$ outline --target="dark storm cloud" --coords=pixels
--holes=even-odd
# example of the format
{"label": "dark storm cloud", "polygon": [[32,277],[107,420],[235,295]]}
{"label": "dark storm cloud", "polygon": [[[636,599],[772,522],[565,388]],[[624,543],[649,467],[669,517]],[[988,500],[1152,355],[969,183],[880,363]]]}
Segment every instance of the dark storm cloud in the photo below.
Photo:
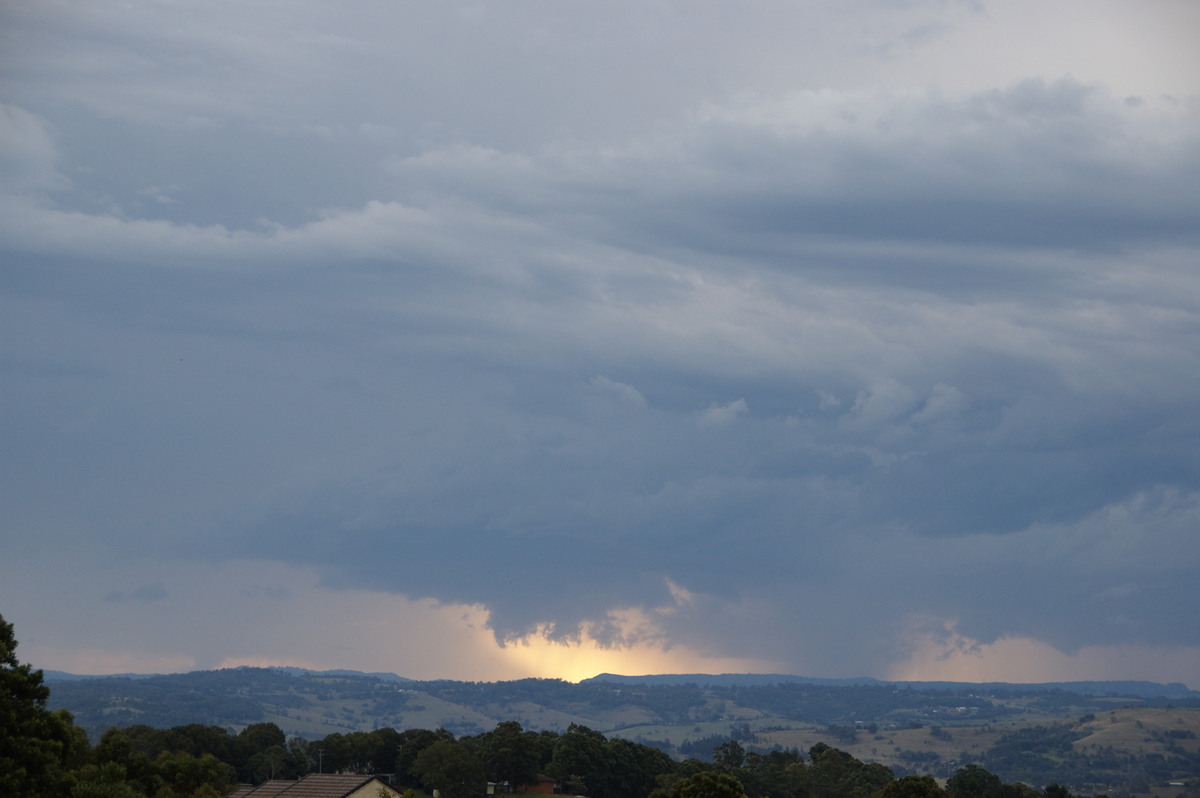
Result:
{"label": "dark storm cloud", "polygon": [[[949,618],[976,641],[1028,635],[1068,650],[1096,644],[1200,645],[1189,530],[1197,522],[1200,283],[1195,272],[1200,216],[1200,109],[1187,97],[1125,96],[1092,81],[1044,74],[958,92],[885,86],[799,87],[777,70],[795,44],[765,30],[794,12],[769,2],[733,22],[715,4],[699,17],[668,3],[637,7],[649,26],[682,37],[673,49],[590,9],[529,3],[549,17],[496,17],[487,7],[437,6],[380,36],[371,21],[397,22],[392,8],[334,22],[310,5],[293,28],[272,29],[258,10],[190,26],[166,8],[121,24],[87,15],[50,24],[5,80],[3,204],[6,410],[3,491],[28,553],[98,537],[112,556],[204,561],[249,558],[312,566],[331,585],[483,605],[502,640],[549,625],[566,638],[590,621],[603,641],[623,640],[609,610],[645,607],[667,639],[718,654],[737,650],[818,673],[881,672],[906,653],[908,625]],[[820,14],[850,47],[839,63],[874,74],[978,18],[968,3],[931,28],[927,3],[896,12],[871,3],[879,42],[844,16]],[[671,20],[706,42],[731,23],[736,41],[766,40],[744,64],[719,52],[710,65]],[[86,54],[94,72],[56,81],[68,50]],[[124,584],[106,594],[118,604],[163,597]],[[597,24],[628,48],[624,55],[587,42]],[[611,79],[657,63],[663,82]],[[809,31],[805,69],[832,47]],[[437,43],[460,46],[464,61],[433,55]]]}

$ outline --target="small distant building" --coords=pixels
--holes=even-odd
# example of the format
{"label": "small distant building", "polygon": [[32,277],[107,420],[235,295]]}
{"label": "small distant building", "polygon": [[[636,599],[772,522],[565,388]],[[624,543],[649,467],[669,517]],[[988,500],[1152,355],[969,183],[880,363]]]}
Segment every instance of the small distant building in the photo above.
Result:
{"label": "small distant building", "polygon": [[309,774],[298,780],[271,780],[257,786],[243,786],[229,794],[226,798],[313,798],[400,798],[401,794],[375,776],[350,774]]}

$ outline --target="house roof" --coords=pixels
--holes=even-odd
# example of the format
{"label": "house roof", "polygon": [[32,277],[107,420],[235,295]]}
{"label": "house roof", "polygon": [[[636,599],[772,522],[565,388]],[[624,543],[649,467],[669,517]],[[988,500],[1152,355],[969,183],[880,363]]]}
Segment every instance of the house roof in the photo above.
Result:
{"label": "house roof", "polygon": [[[227,796],[227,798],[312,798],[345,798],[373,781],[378,781],[374,776],[350,774],[309,774],[297,781],[285,781],[275,780],[266,782],[256,787],[242,787]],[[379,786],[386,787],[382,782],[378,782]]]}
{"label": "house roof", "polygon": [[268,798],[279,795],[282,791],[298,783],[292,780],[271,780],[257,786],[243,785],[225,798]]}

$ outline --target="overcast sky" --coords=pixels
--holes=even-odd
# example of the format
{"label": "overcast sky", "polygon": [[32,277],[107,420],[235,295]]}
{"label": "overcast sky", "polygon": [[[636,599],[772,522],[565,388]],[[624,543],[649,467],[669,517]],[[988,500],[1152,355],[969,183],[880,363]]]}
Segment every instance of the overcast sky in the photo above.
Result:
{"label": "overcast sky", "polygon": [[23,662],[81,673],[175,671],[259,663],[388,671],[415,678],[496,679],[624,673],[761,671],[815,676],[1024,681],[1124,678],[1200,683],[1200,5],[1191,0],[552,0],[321,2],[62,2],[0,0],[0,388],[0,614],[15,625]]}

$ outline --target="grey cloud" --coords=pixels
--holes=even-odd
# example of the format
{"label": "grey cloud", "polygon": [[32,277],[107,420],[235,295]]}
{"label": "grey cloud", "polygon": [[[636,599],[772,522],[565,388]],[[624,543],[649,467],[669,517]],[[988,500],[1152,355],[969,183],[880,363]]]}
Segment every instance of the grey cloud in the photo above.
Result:
{"label": "grey cloud", "polygon": [[[653,196],[663,208],[686,208],[723,237],[744,233],[747,248],[780,243],[806,235],[1030,247],[1101,248],[1153,239],[1194,243],[1195,178],[1200,167],[1200,142],[1187,132],[1194,109],[1137,114],[1093,87],[1065,80],[1054,84],[1031,81],[961,99],[926,96],[857,98],[811,93],[778,103],[733,110],[702,127],[693,162],[709,168],[707,175],[684,170],[683,192]],[[1146,142],[1163,123],[1178,134],[1155,141],[1155,155],[1147,159]],[[906,269],[901,280],[919,276]]]}
{"label": "grey cloud", "polygon": [[[1194,103],[1148,95],[1137,104],[1086,81],[1033,79],[957,93],[762,78],[799,46],[777,32],[719,81],[736,54],[715,47],[713,64],[691,73],[701,47],[726,26],[739,43],[800,12],[783,3],[757,4],[735,21],[721,5],[637,4],[648,29],[615,30],[620,15],[558,4],[521,3],[511,16],[454,5],[381,7],[329,21],[327,8],[304,5],[296,28],[269,29],[265,6],[187,26],[164,6],[145,19],[80,17],[55,24],[48,49],[18,48],[23,69],[5,78],[6,148],[21,185],[4,193],[5,449],[0,491],[29,548],[70,548],[77,535],[100,536],[115,556],[273,560],[315,566],[328,584],[485,605],[502,640],[551,622],[564,637],[591,621],[604,641],[622,642],[606,613],[615,607],[647,607],[665,638],[717,653],[752,652],[819,673],[878,672],[899,655],[912,617],[955,617],[976,640],[1026,633],[1067,648],[1105,642],[1198,643],[1181,622],[1199,610],[1191,593],[1198,469],[1197,220],[1200,151]],[[856,42],[852,65],[879,64],[881,41],[922,48],[931,4],[863,4],[884,35],[825,9],[835,43]],[[63,60],[69,42],[96,67],[88,80]],[[620,74],[654,74],[663,82],[600,80],[618,61]],[[111,592],[112,601],[153,600],[153,586]],[[463,60],[429,55],[450,40],[462,46]],[[675,607],[668,583],[690,590],[695,603]],[[27,6],[15,18],[26,30],[46,12]],[[657,32],[681,40],[659,63]],[[630,50],[588,43],[598,28]],[[975,13],[966,6],[934,39]],[[51,65],[77,77],[56,84]]]}
{"label": "grey cloud", "polygon": [[1092,598],[1101,599],[1128,599],[1138,596],[1142,591],[1135,582],[1127,582],[1120,585],[1116,585],[1104,589],[1094,594]]}
{"label": "grey cloud", "polygon": [[[522,0],[499,9],[471,4],[403,2],[372,3],[349,12],[307,2],[296,6],[219,4],[184,10],[141,5],[110,15],[80,5],[71,11],[29,5],[8,10],[12,31],[5,49],[21,80],[8,83],[14,90],[53,92],[104,114],[151,124],[226,124],[249,118],[282,127],[395,127],[410,137],[501,142],[567,135],[610,138],[699,103],[714,91],[724,94],[750,86],[781,86],[814,73],[827,82],[838,77],[837,59],[873,66],[890,59],[877,48],[932,17],[947,21],[945,4],[927,1],[903,6],[877,2],[858,3],[859,16],[834,13],[819,3],[765,2],[734,10],[719,3],[615,3],[602,7],[568,6],[545,0]],[[34,40],[15,34],[23,29],[38,33]],[[53,81],[65,72],[72,81]]]}
{"label": "grey cloud", "polygon": [[103,601],[114,603],[125,603],[129,602],[148,603],[160,601],[168,597],[169,593],[162,583],[153,583],[139,586],[129,591],[113,590],[104,595]]}
{"label": "grey cloud", "polygon": [[21,107],[0,103],[0,136],[6,143],[0,151],[0,175],[8,191],[30,191],[45,192],[69,187],[69,182],[58,170],[57,149],[44,121]]}

